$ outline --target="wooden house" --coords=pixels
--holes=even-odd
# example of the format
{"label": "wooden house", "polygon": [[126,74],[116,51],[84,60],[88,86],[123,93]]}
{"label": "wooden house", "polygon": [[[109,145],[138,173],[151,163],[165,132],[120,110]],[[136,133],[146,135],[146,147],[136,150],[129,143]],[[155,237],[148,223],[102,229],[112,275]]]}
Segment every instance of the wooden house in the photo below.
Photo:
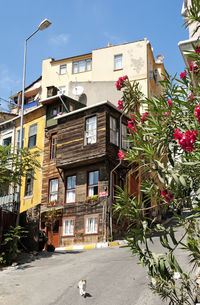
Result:
{"label": "wooden house", "polygon": [[[114,105],[107,101],[86,107],[83,107],[61,115],[57,115],[54,119],[54,127],[48,127],[48,116],[45,137],[45,155],[43,165],[43,183],[42,202],[44,207],[53,206],[61,211],[61,216],[54,225],[53,242],[55,246],[64,246],[81,243],[84,244],[106,241],[110,237],[112,224],[111,217],[112,206],[109,204],[112,202],[111,193],[111,187],[117,184],[123,186],[128,168],[125,162],[119,162],[118,154],[119,144],[120,116],[122,120],[121,128],[122,140],[122,148],[127,149],[127,142],[125,139],[127,135],[127,118]],[[43,229],[45,226],[45,218],[42,222]]]}

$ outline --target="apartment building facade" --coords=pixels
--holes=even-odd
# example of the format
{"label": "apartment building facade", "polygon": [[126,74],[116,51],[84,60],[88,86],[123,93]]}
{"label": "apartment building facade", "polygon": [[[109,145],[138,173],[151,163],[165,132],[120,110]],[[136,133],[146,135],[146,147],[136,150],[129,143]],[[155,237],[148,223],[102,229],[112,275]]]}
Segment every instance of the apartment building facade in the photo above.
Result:
{"label": "apartment building facade", "polygon": [[72,98],[88,106],[104,100],[108,100],[115,105],[117,105],[117,101],[121,98],[121,93],[115,90],[114,84],[120,76],[127,75],[131,81],[138,81],[142,92],[147,97],[154,95],[159,95],[161,91],[161,87],[159,82],[164,74],[164,66],[162,62],[163,56],[158,56],[157,60],[155,61],[150,43],[146,38],[144,40],[112,46],[112,44],[104,48],[94,50],[90,53],[63,59],[57,60],[50,58],[43,60],[42,69],[41,95],[44,100],[47,96],[47,88],[52,85],[58,88],[60,93],[63,93]]}

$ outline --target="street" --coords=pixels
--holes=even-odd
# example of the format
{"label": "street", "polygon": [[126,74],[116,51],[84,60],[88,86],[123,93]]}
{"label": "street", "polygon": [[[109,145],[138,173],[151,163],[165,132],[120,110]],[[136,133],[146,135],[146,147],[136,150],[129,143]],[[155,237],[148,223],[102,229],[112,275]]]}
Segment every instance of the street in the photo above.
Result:
{"label": "street", "polygon": [[[66,253],[61,253],[47,254],[37,260],[16,267],[12,267],[0,272],[0,305],[79,305],[83,304],[102,305],[158,305],[165,304],[158,297],[153,295],[149,289],[147,284],[148,280],[144,269],[136,263],[136,259],[132,257],[130,250],[126,248],[113,247],[113,248],[96,249],[84,251],[77,251]],[[80,279],[87,279],[87,292],[88,294],[86,298],[80,297],[77,285]]]}

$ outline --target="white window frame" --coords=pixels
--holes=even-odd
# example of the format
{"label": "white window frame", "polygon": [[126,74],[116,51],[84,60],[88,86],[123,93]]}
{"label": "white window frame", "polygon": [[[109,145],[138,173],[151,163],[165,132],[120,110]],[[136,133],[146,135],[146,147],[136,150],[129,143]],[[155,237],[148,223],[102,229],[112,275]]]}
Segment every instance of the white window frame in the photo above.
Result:
{"label": "white window frame", "polygon": [[73,236],[74,234],[74,230],[75,222],[74,218],[64,218],[63,221],[63,236]]}
{"label": "white window frame", "polygon": [[[98,195],[99,189],[99,172],[97,169],[96,171],[92,171],[88,172],[88,197],[90,197],[94,195]],[[92,181],[93,182],[94,182],[94,177],[91,177],[91,175],[96,175],[97,172],[97,183],[92,183],[90,181],[90,177]],[[97,194],[94,193],[94,190],[97,186]]]}
{"label": "white window frame", "polygon": [[[29,134],[28,143],[28,147],[31,148],[35,147],[37,144],[37,123],[34,124],[29,127]],[[34,136],[35,142],[34,140],[35,144],[32,146],[30,146],[30,138],[31,140]],[[35,130],[33,134],[31,130],[32,129],[34,129],[35,126],[36,132]]]}
{"label": "white window frame", "polygon": [[67,70],[67,65],[65,64],[61,64],[60,67],[60,74],[62,75],[66,74]]}
{"label": "white window frame", "polygon": [[123,58],[123,54],[116,54],[118,55],[114,55],[114,70],[119,70],[123,69],[123,65],[122,62]]}
{"label": "white window frame", "polygon": [[[66,203],[74,203],[76,198],[76,175],[72,175],[74,176],[68,176],[66,180]],[[70,181],[67,179],[71,179],[72,188],[71,186],[69,189],[68,185],[68,181]],[[72,194],[72,199],[70,199],[70,194]],[[73,179],[75,182],[74,186],[73,184]]]}
{"label": "white window frame", "polygon": [[122,131],[122,148],[124,149],[128,149],[129,147],[129,140],[127,138],[128,134],[128,130],[126,125],[122,123],[122,127],[121,125]]}
{"label": "white window frame", "polygon": [[[32,196],[33,194],[34,180],[35,179],[27,175],[26,176],[25,191],[24,195],[25,197]],[[34,172],[33,170],[29,170],[30,174],[34,177]],[[30,180],[29,184],[28,184],[27,186],[27,182]],[[28,190],[28,185],[29,185],[30,190]]]}
{"label": "white window frame", "polygon": [[60,85],[58,94],[61,95],[63,94],[64,96],[66,93],[66,86],[61,86]]}
{"label": "white window frame", "polygon": [[110,142],[116,145],[117,147],[119,144],[119,134],[117,126],[117,119],[112,116],[110,116]]}
{"label": "white window frame", "polygon": [[[52,178],[54,179],[50,179],[49,182],[49,203],[53,201],[57,201],[58,199],[58,178]],[[52,190],[52,185],[53,187],[52,181],[57,181],[56,188],[55,190]],[[53,200],[52,198],[53,196]]]}
{"label": "white window frame", "polygon": [[[86,118],[85,127],[85,142],[84,144],[86,145],[93,144],[97,142],[97,116],[95,115],[96,116],[91,116],[93,117]],[[95,121],[94,119],[95,117]]]}
{"label": "white window frame", "polygon": [[[20,146],[20,130],[21,129],[17,130],[17,140],[16,147],[19,148]],[[25,128],[23,128],[22,137],[22,149],[24,146],[24,140]]]}
{"label": "white window frame", "polygon": [[98,234],[98,224],[99,226],[98,221],[99,223],[98,219],[98,215],[89,215],[85,216],[85,234]]}

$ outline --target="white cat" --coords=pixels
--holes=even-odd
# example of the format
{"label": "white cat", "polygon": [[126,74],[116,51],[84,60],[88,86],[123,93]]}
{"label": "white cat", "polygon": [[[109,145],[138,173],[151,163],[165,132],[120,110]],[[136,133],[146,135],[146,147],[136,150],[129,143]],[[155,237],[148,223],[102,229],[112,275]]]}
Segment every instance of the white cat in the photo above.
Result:
{"label": "white cat", "polygon": [[86,297],[86,280],[81,280],[78,282],[78,286],[80,295]]}

